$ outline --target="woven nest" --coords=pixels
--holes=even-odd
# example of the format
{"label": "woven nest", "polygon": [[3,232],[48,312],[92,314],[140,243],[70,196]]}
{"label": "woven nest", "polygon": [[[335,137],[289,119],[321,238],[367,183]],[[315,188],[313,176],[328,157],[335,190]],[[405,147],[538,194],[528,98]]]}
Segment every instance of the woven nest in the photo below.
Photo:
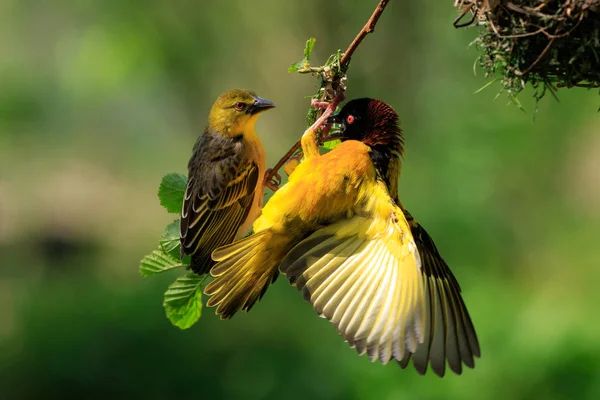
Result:
{"label": "woven nest", "polygon": [[548,89],[554,93],[557,87],[573,87],[600,88],[600,0],[456,0],[455,5],[459,10],[459,15],[453,25],[458,28],[475,24],[480,26],[481,30],[474,43],[482,54],[479,58],[479,63],[487,75],[498,77],[509,96],[514,96],[529,83],[536,89],[536,97],[541,97]]}

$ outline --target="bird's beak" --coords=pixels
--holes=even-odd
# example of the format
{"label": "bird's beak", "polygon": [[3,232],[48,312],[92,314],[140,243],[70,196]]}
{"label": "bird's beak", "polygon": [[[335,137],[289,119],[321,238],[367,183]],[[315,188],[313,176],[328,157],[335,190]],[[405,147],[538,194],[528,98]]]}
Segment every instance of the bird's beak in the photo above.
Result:
{"label": "bird's beak", "polygon": [[261,112],[275,107],[274,103],[268,100],[258,97],[254,97],[254,101],[252,105],[251,104],[248,108],[246,112],[251,115],[256,114]]}
{"label": "bird's beak", "polygon": [[345,124],[343,123],[343,119],[340,115],[340,113],[333,115],[328,118],[327,121],[328,124],[338,124],[339,126],[339,130],[335,132],[339,134],[343,134],[346,128]]}
{"label": "bird's beak", "polygon": [[330,123],[341,124],[341,120],[339,112],[338,114],[330,116],[327,120],[327,123]]}

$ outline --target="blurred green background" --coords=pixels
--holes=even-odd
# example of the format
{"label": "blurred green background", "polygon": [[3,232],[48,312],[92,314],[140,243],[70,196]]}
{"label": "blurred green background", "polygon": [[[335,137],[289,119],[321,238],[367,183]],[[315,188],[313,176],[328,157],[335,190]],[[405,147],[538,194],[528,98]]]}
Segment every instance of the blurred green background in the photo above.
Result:
{"label": "blurred green background", "polygon": [[600,205],[600,124],[598,92],[583,89],[559,92],[560,103],[549,97],[541,101],[534,122],[531,90],[520,96],[528,112],[522,113],[502,96],[494,102],[498,85],[474,94],[486,81],[471,70],[477,51],[468,47],[477,29],[454,30],[451,23],[456,14],[451,1],[394,1],[389,5],[376,30],[357,50],[350,71],[348,97],[371,96],[390,102],[402,117],[407,146],[400,191],[404,203],[429,231],[460,282],[483,349],[475,369],[442,378],[372,363],[356,355],[283,278],[278,281],[253,311],[222,322],[207,308],[198,324],[186,332],[171,326],[162,309],[162,293],[181,271],[142,280],[137,270],[140,258],[154,248],[164,226],[175,218],[160,208],[155,191],[166,172],[185,172],[192,145],[203,128],[210,105],[219,94],[233,87],[250,88],[279,106],[261,117],[257,125],[272,166],[303,132],[309,96],[316,90],[316,79],[286,72],[289,65],[301,58],[305,40],[311,36],[318,38],[313,58],[318,64],[338,48],[345,49],[375,7],[377,0],[231,1],[151,0],[58,0],[51,2],[2,0],[0,12],[0,399],[86,398],[333,399],[600,399]]}

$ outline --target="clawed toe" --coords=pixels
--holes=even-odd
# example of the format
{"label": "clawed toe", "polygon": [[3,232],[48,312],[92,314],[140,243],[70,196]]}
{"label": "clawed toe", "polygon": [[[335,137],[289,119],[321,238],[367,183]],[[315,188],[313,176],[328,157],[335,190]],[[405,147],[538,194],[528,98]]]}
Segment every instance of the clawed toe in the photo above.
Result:
{"label": "clawed toe", "polygon": [[275,173],[269,180],[269,176],[271,173],[272,169],[270,168],[266,170],[264,181],[264,185],[273,191],[277,191],[279,188],[282,179],[279,173]]}

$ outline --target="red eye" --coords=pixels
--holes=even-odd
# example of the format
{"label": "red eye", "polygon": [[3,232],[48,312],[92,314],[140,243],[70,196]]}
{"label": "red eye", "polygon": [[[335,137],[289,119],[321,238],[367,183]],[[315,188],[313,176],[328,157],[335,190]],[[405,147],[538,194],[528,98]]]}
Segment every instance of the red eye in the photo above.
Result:
{"label": "red eye", "polygon": [[347,124],[352,124],[355,120],[354,116],[350,115],[348,115],[346,119]]}
{"label": "red eye", "polygon": [[245,103],[241,102],[236,102],[234,106],[236,110],[241,111],[245,109],[246,105]]}

